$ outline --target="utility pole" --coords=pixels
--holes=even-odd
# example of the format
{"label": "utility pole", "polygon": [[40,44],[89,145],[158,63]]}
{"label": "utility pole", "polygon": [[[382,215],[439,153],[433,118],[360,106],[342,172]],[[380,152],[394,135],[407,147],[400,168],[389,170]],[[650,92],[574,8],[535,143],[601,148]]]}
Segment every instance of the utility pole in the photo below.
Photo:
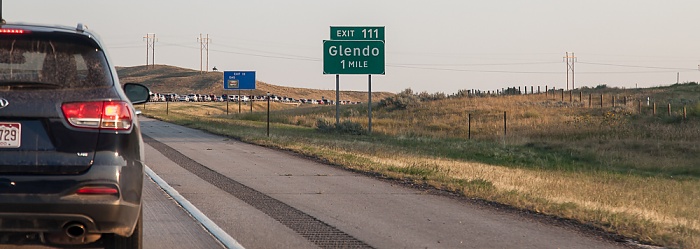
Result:
{"label": "utility pole", "polygon": [[[567,90],[569,90],[569,79],[571,79],[571,89],[575,89],[575,80],[574,65],[576,61],[577,58],[575,57],[573,51],[569,57],[569,52],[566,52],[566,57],[565,55],[564,59],[566,63],[567,77]],[[569,77],[569,70],[571,73],[571,77]]]}
{"label": "utility pole", "polygon": [[147,46],[146,47],[146,66],[150,65],[149,64],[149,50],[151,50],[151,57],[152,55],[151,63],[154,68],[155,62],[154,64],[155,56],[155,50],[156,34],[154,33],[147,33],[147,35],[143,37],[146,42]]}
{"label": "utility pole", "polygon": [[[201,32],[200,35],[198,39],[198,41],[200,44],[200,73],[203,73],[204,69],[207,73],[208,72],[209,64],[208,66],[209,58],[209,48],[208,48],[210,40],[209,36],[207,33],[206,37],[202,37],[202,36]],[[205,66],[203,71],[203,54],[205,50],[206,52],[206,68]]]}

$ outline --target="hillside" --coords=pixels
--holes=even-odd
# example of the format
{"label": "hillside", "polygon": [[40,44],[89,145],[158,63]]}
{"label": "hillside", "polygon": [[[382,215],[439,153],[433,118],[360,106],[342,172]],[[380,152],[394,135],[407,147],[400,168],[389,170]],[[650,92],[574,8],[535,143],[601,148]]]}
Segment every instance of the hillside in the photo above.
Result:
{"label": "hillside", "polygon": [[[201,75],[199,71],[171,66],[165,65],[155,65],[155,67],[138,66],[130,67],[118,67],[117,70],[121,83],[140,83],[149,87],[152,92],[185,94],[189,93],[212,94],[218,95],[227,94],[236,94],[237,91],[223,90],[223,72],[208,72]],[[323,97],[330,99],[335,99],[335,91],[331,90],[322,90],[303,88],[285,87],[258,81],[256,83],[256,90],[248,91],[243,91],[248,95],[264,95],[268,92],[277,95],[291,97],[297,99],[303,98],[308,99],[320,99]],[[354,91],[341,91],[340,96],[341,100],[346,100],[360,102],[367,102],[367,93]],[[381,92],[372,92],[373,99],[380,100],[393,95],[393,93]]]}

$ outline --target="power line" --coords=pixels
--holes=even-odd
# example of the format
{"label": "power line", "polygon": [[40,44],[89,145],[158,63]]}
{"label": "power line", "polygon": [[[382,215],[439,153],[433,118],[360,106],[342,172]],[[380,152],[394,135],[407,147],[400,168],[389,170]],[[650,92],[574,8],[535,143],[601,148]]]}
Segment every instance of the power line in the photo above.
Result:
{"label": "power line", "polygon": [[249,53],[235,52],[231,51],[217,50],[212,49],[212,51],[231,54],[245,55],[250,56],[261,57],[266,58],[285,59],[290,60],[311,61],[322,61],[321,59],[309,57],[297,56],[294,57],[290,56],[281,56],[265,55]]}
{"label": "power line", "polygon": [[172,46],[185,48],[198,50],[201,48],[197,47],[191,46],[180,44],[173,43],[161,42],[163,45],[168,46]]}
{"label": "power line", "polygon": [[557,64],[560,62],[523,62],[521,63],[470,63],[460,64],[462,63],[456,64],[435,64],[411,63],[407,63],[395,64],[393,65],[410,66],[497,66],[518,65],[532,65],[553,64]]}
{"label": "power line", "polygon": [[243,50],[245,51],[249,51],[265,53],[275,55],[287,56],[303,58],[310,59],[318,59],[316,58],[310,57],[297,55],[281,53],[276,52],[272,52],[261,50],[252,49],[234,46],[220,45],[218,46]]}
{"label": "power line", "polygon": [[668,56],[663,56],[643,55],[626,55],[606,54],[588,53],[584,53],[587,55],[599,56],[614,57],[620,57],[641,58],[652,58],[667,59],[686,60],[684,61],[691,60],[697,60],[697,58],[693,57],[688,57]]}
{"label": "power line", "polygon": [[111,50],[112,49],[117,49],[134,48],[141,47],[141,45],[134,45],[128,46],[124,45],[126,46],[105,46]]}
{"label": "power line", "polygon": [[561,74],[561,72],[557,72],[529,71],[518,71],[496,70],[479,70],[465,69],[443,68],[420,67],[405,66],[398,64],[386,64],[387,67],[403,68],[416,69],[430,70],[441,71],[466,72],[470,72],[493,73],[500,73],[523,74]]}
{"label": "power line", "polygon": [[596,65],[613,66],[623,67],[640,68],[655,69],[659,69],[678,70],[695,70],[697,69],[683,68],[674,68],[660,67],[642,66],[628,65],[616,64],[604,63],[584,62],[578,62],[582,64]]}

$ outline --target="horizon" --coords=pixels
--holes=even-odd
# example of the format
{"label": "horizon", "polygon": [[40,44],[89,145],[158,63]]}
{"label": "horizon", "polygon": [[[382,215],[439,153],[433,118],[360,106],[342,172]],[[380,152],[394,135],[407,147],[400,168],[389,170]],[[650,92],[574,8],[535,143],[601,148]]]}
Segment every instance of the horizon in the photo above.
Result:
{"label": "horizon", "polygon": [[[685,81],[687,82],[672,83],[643,87],[610,86],[606,84],[602,84],[594,86],[589,86],[577,87],[571,90],[595,89],[604,86],[603,88],[628,90],[629,89],[645,89],[658,88],[671,87],[678,84],[680,85],[691,84],[700,84],[700,82],[694,81]],[[391,91],[376,91],[373,89],[372,93],[379,93],[377,92],[396,94],[408,89],[412,90],[414,94],[418,94],[422,92],[426,92],[430,94],[437,94],[441,93],[447,95],[456,95],[459,90],[455,92],[440,92],[418,91],[409,87],[395,92]],[[256,82],[264,83],[264,84],[282,87],[295,88],[324,91],[335,91],[335,89],[320,89],[301,86],[291,86],[279,85],[274,83],[256,79]],[[155,64],[155,66],[168,67],[173,67],[181,69],[191,70],[195,72],[200,71],[197,69],[193,69],[181,67],[173,65],[163,64]],[[132,66],[114,66],[118,69],[142,67],[148,67],[152,65],[136,65]],[[341,92],[367,92],[366,90],[362,90],[340,89]],[[526,87],[524,86],[510,86],[521,91],[522,94],[526,94],[524,88],[519,90],[519,87]],[[541,88],[540,92],[534,91],[537,93],[544,93],[546,85],[539,85]],[[219,73],[223,75],[224,71],[219,70],[215,71],[204,72],[206,73]],[[508,90],[509,86],[501,89],[493,89],[492,92],[497,91]],[[528,89],[532,86],[534,89],[538,89],[538,85],[531,85],[527,85]],[[233,91],[221,88],[222,92]],[[531,94],[531,91],[527,89],[527,94]],[[485,93],[490,90],[484,90],[483,93]],[[472,90],[470,89],[459,89],[462,90]],[[563,88],[558,88],[555,90],[560,90]],[[551,86],[548,90],[552,90]],[[477,91],[481,89],[473,89]],[[254,90],[260,90],[259,88]]]}
{"label": "horizon", "polygon": [[[200,69],[200,34],[209,41],[209,71],[215,66],[221,71],[257,71],[257,80],[277,85],[335,91],[335,76],[323,74],[323,40],[330,39],[330,26],[383,26],[386,30],[386,74],[372,77],[372,91],[400,92],[408,87],[415,91],[455,93],[459,90],[478,89],[485,91],[512,87],[546,85],[567,89],[565,53],[573,53],[575,57],[575,78],[568,87],[593,87],[604,84],[610,87],[642,88],[700,81],[700,47],[696,45],[700,38],[700,33],[692,31],[700,20],[694,12],[700,8],[700,2],[687,0],[675,1],[671,3],[648,0],[589,1],[585,2],[539,0],[523,2],[505,0],[484,2],[442,0],[429,2],[419,1],[405,1],[398,5],[391,1],[360,0],[351,2],[312,0],[298,2],[276,1],[235,2],[215,0],[191,1],[129,1],[109,2],[82,0],[47,1],[35,0],[3,0],[2,16],[6,21],[65,25],[70,27],[82,21],[99,35],[117,67],[144,65],[146,61],[147,35],[155,33],[155,63],[196,70]],[[340,90],[367,91],[367,75],[340,75]]]}

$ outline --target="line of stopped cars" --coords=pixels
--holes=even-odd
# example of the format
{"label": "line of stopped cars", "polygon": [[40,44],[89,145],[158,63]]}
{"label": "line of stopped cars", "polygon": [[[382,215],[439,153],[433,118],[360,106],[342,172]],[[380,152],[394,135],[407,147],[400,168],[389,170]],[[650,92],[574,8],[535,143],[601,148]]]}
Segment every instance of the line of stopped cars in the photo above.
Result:
{"label": "line of stopped cars", "polygon": [[[192,94],[194,93],[186,94],[164,93],[151,93],[150,101],[155,102],[227,102],[225,101],[236,102],[267,101],[267,95],[226,95],[204,94]],[[320,99],[296,99],[291,97],[283,96],[271,95],[269,100],[275,102],[288,103],[311,104],[324,104],[331,105],[335,104],[335,100],[330,100],[323,97]],[[341,100],[339,104],[360,104],[363,102],[346,101],[348,100]]]}

